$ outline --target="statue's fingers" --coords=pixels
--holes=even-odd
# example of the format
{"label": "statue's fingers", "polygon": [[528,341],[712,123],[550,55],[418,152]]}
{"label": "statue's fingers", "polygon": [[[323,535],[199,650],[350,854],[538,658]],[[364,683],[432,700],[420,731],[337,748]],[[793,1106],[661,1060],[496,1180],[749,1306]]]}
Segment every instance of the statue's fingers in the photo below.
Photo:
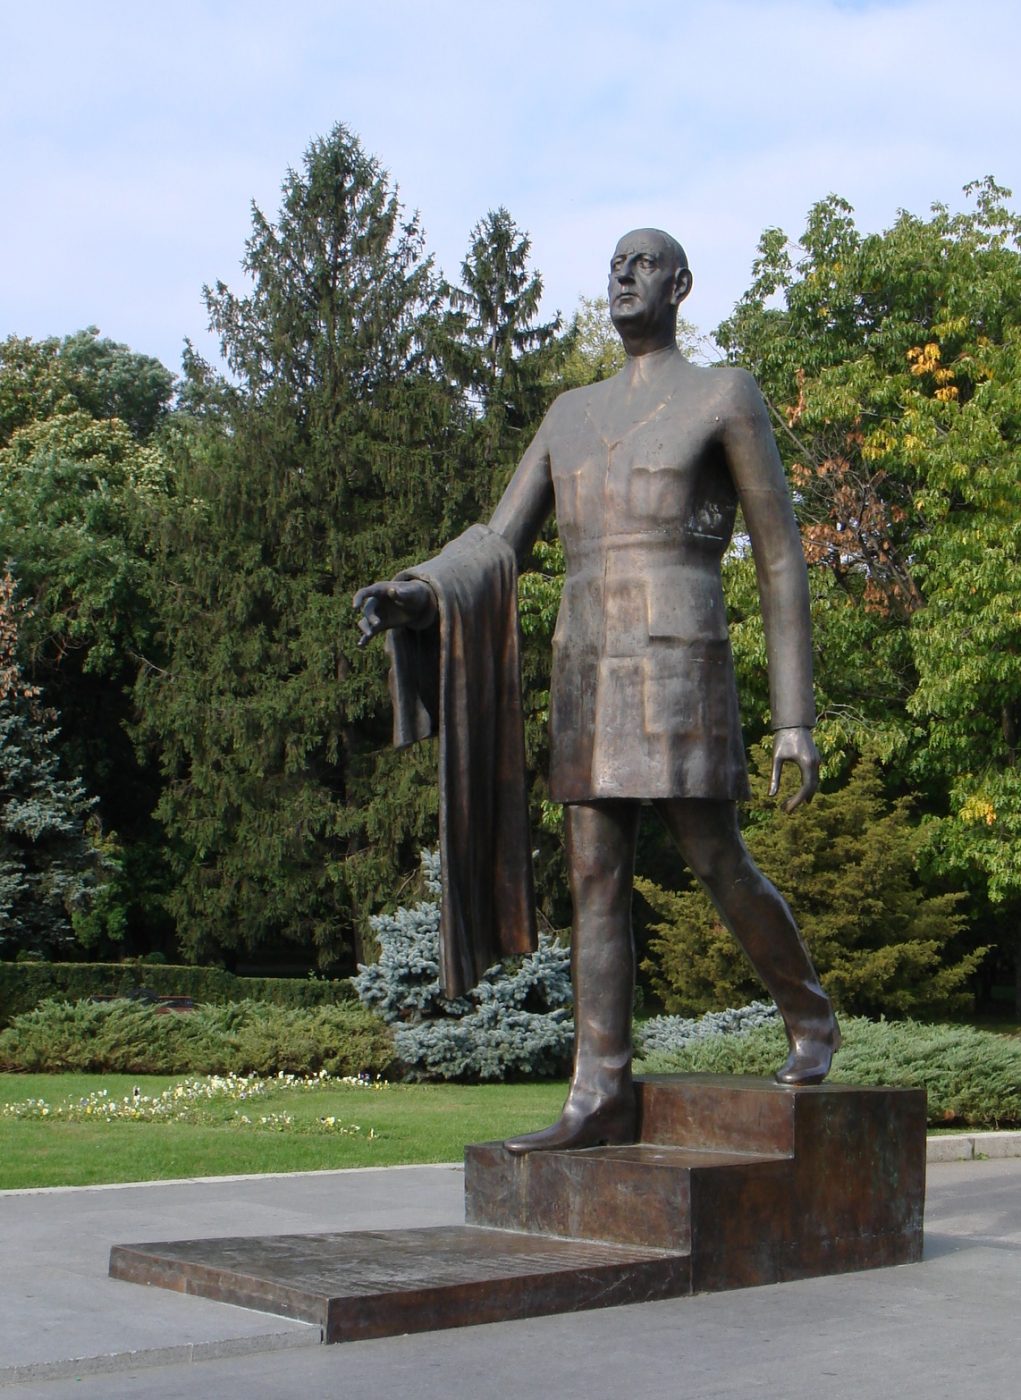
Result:
{"label": "statue's fingers", "polygon": [[798,807],[811,801],[818,787],[818,771],[816,765],[812,764],[807,769],[801,768],[802,784],[797,793],[784,804],[784,811],[788,813],[792,812]]}
{"label": "statue's fingers", "polygon": [[807,785],[803,784],[797,793],[783,803],[782,806],[784,812],[790,814],[807,799],[806,795]]}
{"label": "statue's fingers", "polygon": [[375,595],[370,594],[363,606],[362,615],[358,620],[358,626],[362,635],[359,639],[358,646],[363,647],[381,630],[383,625],[379,615],[374,606]]}
{"label": "statue's fingers", "polygon": [[771,774],[771,778],[768,795],[772,797],[776,796],[779,790],[782,767],[784,762],[783,754],[775,753],[773,757]]}

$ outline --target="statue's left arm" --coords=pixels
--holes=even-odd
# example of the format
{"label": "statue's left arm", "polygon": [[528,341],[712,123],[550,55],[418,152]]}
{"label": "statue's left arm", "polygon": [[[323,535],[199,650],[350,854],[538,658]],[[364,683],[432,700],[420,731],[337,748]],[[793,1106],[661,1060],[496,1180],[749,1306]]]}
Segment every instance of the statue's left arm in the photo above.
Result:
{"label": "statue's left arm", "polygon": [[777,792],[782,765],[789,760],[799,766],[802,787],[786,805],[787,811],[812,798],[818,786],[819,758],[811,733],[815,720],[812,674],[811,626],[807,570],[791,499],[764,403],[751,375],[733,369],[722,443],[741,505],[753,552],[765,630],[774,741],[771,795]]}

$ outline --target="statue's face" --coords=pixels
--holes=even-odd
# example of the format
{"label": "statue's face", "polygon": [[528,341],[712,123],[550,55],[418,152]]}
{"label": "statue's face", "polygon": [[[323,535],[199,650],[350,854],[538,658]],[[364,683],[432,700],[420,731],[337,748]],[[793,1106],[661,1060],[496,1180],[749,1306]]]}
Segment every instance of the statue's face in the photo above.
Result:
{"label": "statue's face", "polygon": [[677,264],[676,255],[657,230],[636,230],[620,239],[611,260],[608,287],[608,296],[611,319],[618,330],[640,330],[670,323],[690,284],[690,274],[682,273]]}

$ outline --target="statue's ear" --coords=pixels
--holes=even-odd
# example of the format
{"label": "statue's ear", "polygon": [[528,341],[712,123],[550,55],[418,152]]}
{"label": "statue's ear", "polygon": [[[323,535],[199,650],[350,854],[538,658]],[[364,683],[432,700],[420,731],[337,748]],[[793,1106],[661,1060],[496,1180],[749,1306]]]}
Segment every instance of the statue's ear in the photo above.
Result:
{"label": "statue's ear", "polygon": [[690,293],[693,283],[693,277],[689,268],[683,268],[676,271],[672,299],[672,304],[679,305]]}

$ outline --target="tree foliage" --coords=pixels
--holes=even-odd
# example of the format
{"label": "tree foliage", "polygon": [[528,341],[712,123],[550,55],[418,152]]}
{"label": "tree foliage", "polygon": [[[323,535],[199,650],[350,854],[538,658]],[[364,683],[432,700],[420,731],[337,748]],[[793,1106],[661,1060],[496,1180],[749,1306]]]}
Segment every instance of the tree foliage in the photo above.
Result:
{"label": "tree foliage", "polygon": [[124,857],[78,932],[94,941],[129,938],[142,948],[159,935],[161,917],[155,904],[162,878],[161,835],[152,818],[157,786],[155,773],[137,758],[128,730],[135,716],[130,692],[139,669],[158,657],[147,538],[172,488],[167,461],[157,442],[168,419],[174,377],[156,361],[107,340],[91,329],[59,340],[8,339],[0,347],[0,560],[10,561],[31,608],[21,619],[19,650],[32,682],[42,685],[59,718],[61,754],[68,774],[78,774],[98,802],[97,814],[108,841],[121,845]]}
{"label": "tree foliage", "polygon": [[[1009,192],[987,179],[968,187],[972,208],[958,214],[936,204],[926,219],[902,211],[893,227],[881,234],[862,236],[845,201],[832,196],[813,207],[798,248],[775,228],[763,235],[752,287],[718,335],[730,355],[756,372],[773,412],[780,445],[795,488],[812,583],[821,723],[817,734],[832,773],[866,745],[884,754],[904,791],[914,791],[932,819],[924,859],[933,871],[967,885],[993,936],[1012,943],[1021,896],[1021,776],[1017,739],[1021,720],[1021,554],[1021,493],[1018,448],[1021,425],[1021,219],[1009,205]],[[752,693],[761,662],[760,638],[754,624],[735,636],[738,669]]]}
{"label": "tree foliage", "polygon": [[445,376],[459,395],[465,413],[456,444],[461,514],[465,520],[484,519],[491,513],[513,469],[537,427],[554,392],[553,382],[561,353],[559,314],[549,321],[538,320],[543,283],[530,261],[530,241],[504,207],[488,212],[472,229],[459,284],[445,287],[448,304],[438,324],[434,344],[437,356],[437,372]]}
{"label": "tree foliage", "polygon": [[0,445],[6,444],[17,429],[62,414],[80,412],[96,420],[118,419],[138,441],[148,440],[167,415],[174,388],[174,376],[157,360],[131,351],[128,347],[100,337],[97,328],[90,327],[72,335],[40,341],[11,336],[0,344]]}
{"label": "tree foliage", "polygon": [[38,688],[25,681],[17,656],[18,622],[25,609],[16,602],[14,581],[9,571],[0,578],[0,953],[7,957],[21,951],[47,956],[74,943],[73,921],[86,909],[100,882],[104,858],[86,829],[95,800],[89,798],[80,779],[63,777],[55,744],[54,714],[42,706]]}
{"label": "tree foliage", "polygon": [[[943,1014],[965,1004],[968,982],[986,949],[961,953],[958,943],[965,926],[960,893],[928,893],[914,869],[922,832],[913,822],[906,799],[890,802],[885,796],[876,762],[866,756],[856,764],[845,783],[789,815],[760,795],[753,806],[756,818],[746,837],[750,851],[764,873],[789,896],[800,927],[826,989],[842,1011],[872,1015]],[[659,916],[644,969],[668,1011],[686,1014],[740,1004],[761,990],[740,951],[701,889],[672,894],[643,879],[637,887]],[[765,792],[769,771],[769,752],[758,749],[759,793]]]}
{"label": "tree foliage", "polygon": [[389,177],[342,126],[309,146],[300,171],[288,170],[275,222],[255,207],[243,265],[252,289],[239,295],[220,282],[206,292],[209,315],[237,384],[227,387],[192,356],[186,398],[191,416],[180,428],[179,497],[165,530],[161,566],[167,581],[162,618],[170,654],[164,674],[150,672],[140,690],[148,732],[160,750],[168,784],[160,809],[173,838],[177,885],[172,904],[185,947],[198,954],[290,941],[313,950],[321,966],[344,962],[382,888],[393,888],[413,844],[434,833],[433,755],[390,753],[382,648],[359,651],[350,600],[357,587],[428,556],[469,521],[457,446],[468,415],[462,396],[436,359],[446,304],[416,217],[405,215]]}

